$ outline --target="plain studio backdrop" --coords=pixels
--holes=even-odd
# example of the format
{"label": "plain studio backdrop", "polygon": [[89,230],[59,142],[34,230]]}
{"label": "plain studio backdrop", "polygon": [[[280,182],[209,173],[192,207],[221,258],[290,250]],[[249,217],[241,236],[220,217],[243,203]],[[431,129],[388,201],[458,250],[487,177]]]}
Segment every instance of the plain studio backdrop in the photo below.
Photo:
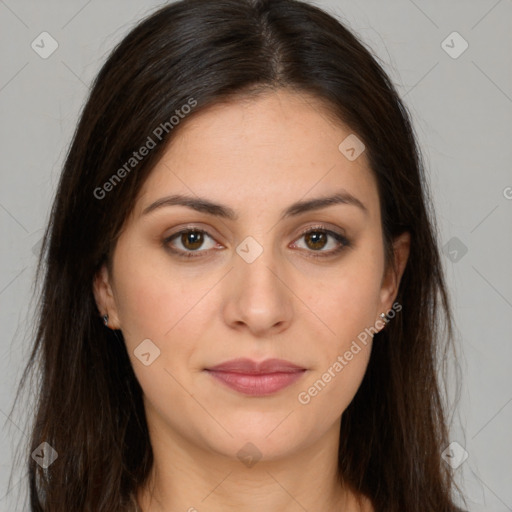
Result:
{"label": "plain studio backdrop", "polygon": [[[512,38],[512,0],[433,1],[417,0],[317,0],[317,5],[338,17],[370,47],[392,79],[410,111],[429,175],[440,231],[444,265],[453,303],[462,379],[461,401],[448,417],[453,417],[450,440],[465,460],[456,470],[471,512],[512,512],[512,374],[509,367],[512,360],[511,320],[512,316]],[[90,85],[111,49],[142,18],[164,3],[147,0],[70,1],[0,0],[0,65],[1,153],[0,190],[0,315],[2,330],[0,341],[0,416],[2,431],[0,443],[0,511],[18,511],[14,501],[25,485],[25,467],[18,468],[9,488],[9,475],[20,439],[26,435],[22,417],[7,418],[27,355],[30,303],[37,251],[67,149]]]}

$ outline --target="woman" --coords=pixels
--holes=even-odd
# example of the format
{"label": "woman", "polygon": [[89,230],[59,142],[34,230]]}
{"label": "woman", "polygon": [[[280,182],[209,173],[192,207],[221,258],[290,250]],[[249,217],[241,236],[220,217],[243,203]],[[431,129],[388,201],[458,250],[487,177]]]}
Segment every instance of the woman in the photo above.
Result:
{"label": "woman", "polygon": [[[438,355],[452,338],[452,320],[421,158],[407,111],[385,73],[362,43],[336,20],[316,7],[294,0],[187,0],[167,5],[136,26],[111,54],[95,81],[66,159],[45,238],[38,272],[44,271],[38,334],[26,372],[41,365],[40,395],[33,430],[29,468],[31,511],[191,511],[262,510],[273,512],[306,510],[454,512],[452,475],[440,456],[448,442],[437,371]],[[448,339],[441,340],[440,320],[445,319]]]}

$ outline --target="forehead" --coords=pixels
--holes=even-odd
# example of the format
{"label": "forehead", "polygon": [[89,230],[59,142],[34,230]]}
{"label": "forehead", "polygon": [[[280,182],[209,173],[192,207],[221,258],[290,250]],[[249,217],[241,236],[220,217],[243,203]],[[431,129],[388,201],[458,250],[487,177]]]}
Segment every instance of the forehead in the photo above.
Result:
{"label": "forehead", "polygon": [[327,195],[340,188],[359,198],[363,198],[369,210],[378,209],[378,196],[374,177],[368,165],[364,150],[355,160],[349,160],[339,145],[355,136],[347,126],[334,122],[325,105],[313,97],[284,91],[278,91],[251,98],[246,98],[218,104],[196,113],[185,121],[167,147],[161,159],[152,171],[140,193],[137,208],[139,213],[151,202],[166,194],[179,193],[221,199],[239,210],[276,206],[280,208],[285,204],[304,198]]}

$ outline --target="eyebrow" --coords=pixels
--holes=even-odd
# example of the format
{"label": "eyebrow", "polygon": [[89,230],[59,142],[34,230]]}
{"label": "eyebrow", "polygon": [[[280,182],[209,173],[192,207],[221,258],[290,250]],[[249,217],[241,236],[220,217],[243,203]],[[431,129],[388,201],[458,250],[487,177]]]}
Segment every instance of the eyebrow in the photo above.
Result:
{"label": "eyebrow", "polygon": [[[227,206],[213,202],[205,198],[193,197],[178,194],[161,198],[151,204],[144,209],[141,216],[146,215],[161,208],[178,205],[187,207],[200,212],[230,220],[237,220],[238,216],[234,210]],[[331,206],[342,204],[354,206],[358,208],[367,215],[368,211],[367,207],[357,198],[345,190],[341,190],[335,194],[330,196],[301,201],[294,203],[284,210],[281,215],[281,220],[290,217],[297,216],[303,213],[321,209]]]}

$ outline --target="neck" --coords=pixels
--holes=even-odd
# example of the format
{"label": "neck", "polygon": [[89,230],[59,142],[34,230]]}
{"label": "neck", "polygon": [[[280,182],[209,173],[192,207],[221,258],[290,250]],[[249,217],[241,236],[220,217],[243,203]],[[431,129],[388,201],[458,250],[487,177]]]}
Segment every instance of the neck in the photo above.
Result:
{"label": "neck", "polygon": [[[153,444],[155,457],[153,467],[147,482],[138,492],[138,499],[142,512],[162,512],[172,510],[180,510],[190,512],[227,512],[243,510],[274,512],[302,512],[306,510],[323,510],[329,512],[355,512],[370,510],[358,504],[354,493],[340,482],[338,471],[338,454],[331,443],[323,441],[281,458],[268,460],[263,457],[257,461],[235,459],[190,445],[185,438],[171,443],[155,435]],[[333,425],[333,433],[338,435],[340,425]]]}

